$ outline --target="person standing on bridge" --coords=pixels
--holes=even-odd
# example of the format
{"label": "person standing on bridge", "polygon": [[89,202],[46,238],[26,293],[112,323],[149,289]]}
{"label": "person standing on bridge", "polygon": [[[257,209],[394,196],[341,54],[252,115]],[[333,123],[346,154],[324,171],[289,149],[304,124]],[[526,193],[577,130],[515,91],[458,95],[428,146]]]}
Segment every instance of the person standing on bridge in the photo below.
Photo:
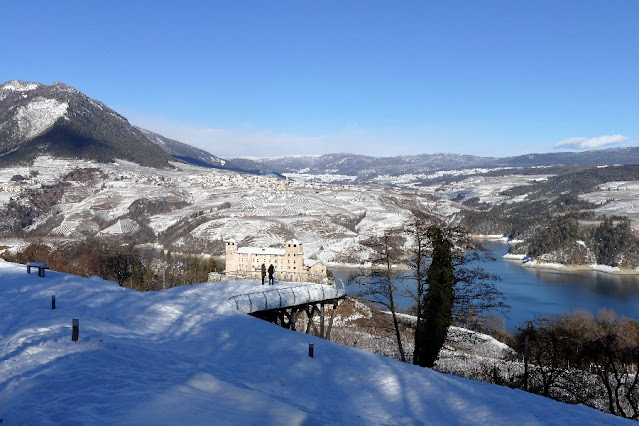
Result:
{"label": "person standing on bridge", "polygon": [[268,269],[269,280],[269,284],[272,285],[274,284],[274,275],[275,269],[273,265],[271,263]]}
{"label": "person standing on bridge", "polygon": [[263,286],[265,282],[266,272],[266,268],[264,263],[262,263],[261,268],[261,272],[262,284]]}

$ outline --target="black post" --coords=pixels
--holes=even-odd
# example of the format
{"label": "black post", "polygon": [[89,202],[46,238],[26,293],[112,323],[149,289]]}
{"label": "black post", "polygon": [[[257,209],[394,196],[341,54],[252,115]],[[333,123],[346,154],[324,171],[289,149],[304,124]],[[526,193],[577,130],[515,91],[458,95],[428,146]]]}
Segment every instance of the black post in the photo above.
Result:
{"label": "black post", "polygon": [[314,358],[314,345],[313,343],[309,343],[309,357]]}
{"label": "black post", "polygon": [[77,342],[79,337],[79,319],[72,319],[72,341]]}
{"label": "black post", "polygon": [[54,310],[56,309],[56,304],[55,295],[53,295],[52,298],[51,305],[51,309]]}

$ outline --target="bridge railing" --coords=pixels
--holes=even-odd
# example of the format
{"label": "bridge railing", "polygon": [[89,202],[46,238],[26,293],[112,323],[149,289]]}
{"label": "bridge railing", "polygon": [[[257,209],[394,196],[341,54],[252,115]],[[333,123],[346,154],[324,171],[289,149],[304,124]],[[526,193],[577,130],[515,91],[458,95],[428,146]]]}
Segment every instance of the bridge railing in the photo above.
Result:
{"label": "bridge railing", "polygon": [[346,294],[344,283],[339,279],[334,285],[312,284],[305,284],[285,287],[277,286],[263,290],[231,296],[228,300],[234,300],[237,310],[247,313],[293,306],[341,297]]}
{"label": "bridge railing", "polygon": [[[327,279],[326,274],[314,274],[306,272],[279,271],[275,271],[275,280],[282,282],[300,282],[321,283]],[[238,270],[238,271],[219,273],[209,273],[209,281],[218,281],[226,279],[254,279],[261,280],[261,270]],[[268,275],[264,278],[268,280]]]}

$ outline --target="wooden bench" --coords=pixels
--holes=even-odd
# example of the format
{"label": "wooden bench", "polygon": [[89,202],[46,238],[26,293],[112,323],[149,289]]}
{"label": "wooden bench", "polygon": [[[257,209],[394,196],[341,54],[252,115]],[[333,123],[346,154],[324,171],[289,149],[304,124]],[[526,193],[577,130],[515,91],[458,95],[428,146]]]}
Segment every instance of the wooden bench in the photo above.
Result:
{"label": "wooden bench", "polygon": [[48,263],[34,262],[28,262],[26,265],[27,269],[27,273],[31,274],[30,273],[32,268],[38,268],[38,276],[41,277],[45,277],[45,270],[49,268],[47,264]]}

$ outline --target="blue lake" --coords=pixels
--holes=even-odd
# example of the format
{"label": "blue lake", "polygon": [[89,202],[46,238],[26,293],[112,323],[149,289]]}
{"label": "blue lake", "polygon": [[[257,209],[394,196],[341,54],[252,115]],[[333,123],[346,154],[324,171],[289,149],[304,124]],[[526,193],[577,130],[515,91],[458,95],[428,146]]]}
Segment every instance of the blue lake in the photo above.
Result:
{"label": "blue lake", "polygon": [[[496,283],[497,288],[505,295],[506,302],[512,307],[505,317],[507,329],[511,329],[540,316],[565,313],[574,310],[586,310],[596,314],[601,308],[610,309],[619,314],[639,321],[639,275],[615,275],[592,271],[575,272],[569,273],[551,270],[521,267],[521,261],[511,261],[501,258],[508,250],[508,244],[490,241],[481,243],[492,251],[497,260],[493,262],[485,262],[480,265],[488,271],[500,277],[501,281]],[[331,268],[336,278],[340,278],[345,281],[354,269],[342,268]],[[412,302],[407,298],[400,298],[399,303],[403,306],[409,306]],[[349,292],[356,292],[356,286],[348,286]],[[412,283],[404,281],[404,286]]]}

